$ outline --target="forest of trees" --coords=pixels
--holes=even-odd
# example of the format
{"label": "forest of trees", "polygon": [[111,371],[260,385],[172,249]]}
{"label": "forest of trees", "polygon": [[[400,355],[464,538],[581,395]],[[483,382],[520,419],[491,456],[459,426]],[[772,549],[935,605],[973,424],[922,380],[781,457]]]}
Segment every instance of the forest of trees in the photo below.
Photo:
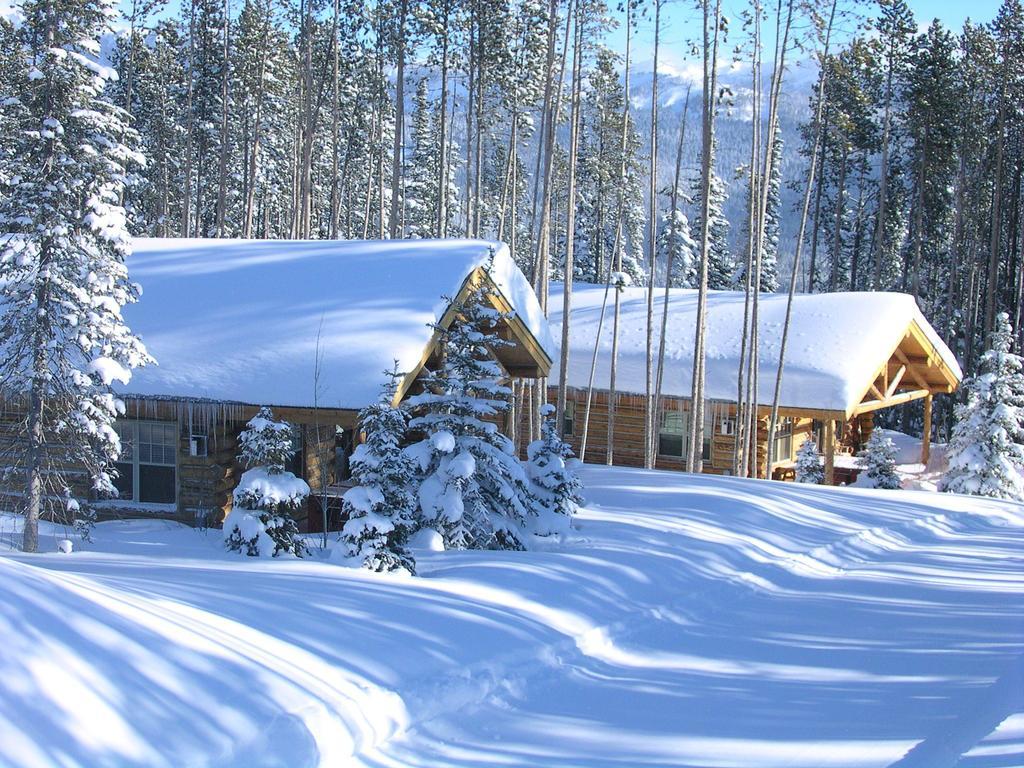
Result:
{"label": "forest of trees", "polygon": [[[631,83],[641,71],[657,73],[665,0],[610,5],[601,0],[210,0],[128,0],[102,54],[119,76],[108,80],[106,96],[126,113],[125,141],[136,141],[148,161],[133,170],[122,198],[134,234],[174,237],[315,238],[482,237],[506,240],[550,313],[569,307],[547,308],[547,284],[570,273],[579,281],[619,283],[626,278],[649,289],[650,344],[657,345],[656,285],[746,290],[745,356],[738,382],[741,436],[752,432],[758,335],[756,291],[895,290],[909,292],[971,372],[999,312],[1024,329],[1024,270],[1021,265],[1024,153],[1024,17],[1020,0],[1005,0],[995,19],[956,30],[915,18],[904,0],[750,1],[731,19],[720,0],[678,4],[703,19],[689,52],[704,65],[669,126],[662,121],[656,73],[647,100],[632,99]],[[749,108],[744,165],[726,169],[717,157],[716,127],[740,100]],[[784,139],[779,105],[795,65],[816,62],[798,135]],[[16,51],[33,47],[16,20],[0,23],[0,95],[18,91]],[[703,404],[703,323],[698,323],[693,389],[698,410]],[[656,388],[653,349],[648,374],[648,431],[653,449]],[[643,62],[630,50],[640,29],[654,38]],[[948,434],[953,409],[945,405],[935,423]],[[697,413],[690,441],[699,444],[703,420]],[[903,409],[904,428],[914,428],[913,406]],[[746,73],[746,87],[737,88],[735,71]]]}

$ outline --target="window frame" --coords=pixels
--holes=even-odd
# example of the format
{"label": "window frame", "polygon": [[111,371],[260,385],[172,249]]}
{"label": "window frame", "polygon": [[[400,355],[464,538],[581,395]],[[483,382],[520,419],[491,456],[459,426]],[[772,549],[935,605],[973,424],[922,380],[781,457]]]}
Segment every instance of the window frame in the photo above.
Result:
{"label": "window frame", "polygon": [[[685,409],[671,410],[663,408],[659,423],[657,456],[670,459],[685,460],[687,456],[688,441],[687,437],[691,412]],[[662,438],[663,434],[675,436],[677,433],[666,433],[664,430],[666,418],[669,414],[678,414],[680,418],[681,430],[679,434],[682,442],[681,453],[677,454],[671,453],[662,452]],[[708,462],[712,461],[712,445],[715,421],[706,409],[704,421],[705,427],[701,450],[701,462]]]}
{"label": "window frame", "polygon": [[[180,442],[180,428],[177,422],[152,420],[118,419],[115,423],[115,428],[124,443],[122,430],[127,428],[130,441],[130,459],[126,461],[122,455],[114,465],[132,464],[131,487],[131,498],[120,497],[106,501],[143,505],[157,505],[165,507],[177,507],[179,500],[179,486],[180,468],[179,464]],[[174,497],[173,501],[146,501],[139,498],[141,485],[141,466],[170,467],[173,471],[173,485]],[[141,435],[142,427],[159,428],[165,438],[169,436],[170,440],[155,442],[150,431],[150,440],[146,442],[150,447],[150,459],[146,461],[141,460]],[[164,456],[169,447],[172,451],[172,462],[152,460],[152,448],[159,445]]]}
{"label": "window frame", "polygon": [[576,421],[575,417],[576,405],[575,401],[567,399],[565,403],[565,409],[563,413],[561,433],[562,438],[575,436],[575,429]]}
{"label": "window frame", "polygon": [[[794,457],[794,430],[796,422],[793,417],[784,417],[779,420],[776,433],[774,437],[774,450],[775,462],[786,461],[791,461]],[[780,450],[780,446],[784,441],[788,442],[788,450],[784,456]]]}

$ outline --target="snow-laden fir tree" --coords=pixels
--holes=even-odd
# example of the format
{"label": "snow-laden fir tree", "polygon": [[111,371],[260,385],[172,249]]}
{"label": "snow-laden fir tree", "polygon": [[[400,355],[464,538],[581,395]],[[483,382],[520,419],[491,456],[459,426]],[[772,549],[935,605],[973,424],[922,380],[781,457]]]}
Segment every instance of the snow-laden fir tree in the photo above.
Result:
{"label": "snow-laden fir tree", "polygon": [[[711,290],[728,289],[733,285],[734,266],[729,247],[729,223],[724,214],[724,208],[727,196],[725,182],[716,174],[712,173],[709,200],[708,286]],[[699,178],[695,183],[695,193],[693,197],[693,205],[696,212],[692,223],[694,235],[701,232],[701,224],[702,196]],[[699,242],[699,237],[694,237],[694,242]]]}
{"label": "snow-laden fir tree", "polygon": [[490,302],[493,289],[484,279],[471,289],[449,328],[435,327],[441,338],[442,361],[439,369],[423,376],[424,392],[410,398],[407,404],[414,416],[409,422],[410,429],[424,434],[424,438],[407,449],[417,463],[419,508],[423,525],[438,528],[449,548],[521,549],[535,502],[524,468],[516,456],[513,444],[490,419],[502,415],[509,409],[511,390],[501,382],[503,374],[491,351],[510,343],[498,337],[497,327],[503,316]]}
{"label": "snow-laden fir tree", "polygon": [[858,457],[867,477],[872,481],[873,487],[884,489],[901,489],[901,481],[896,471],[896,459],[897,449],[892,439],[885,435],[882,430],[876,429],[872,433],[863,451],[859,453]]}
{"label": "snow-laden fir tree", "polygon": [[1018,500],[1024,499],[1024,481],[1021,474],[1024,469],[1024,380],[1021,357],[1011,352],[1013,333],[1007,313],[1000,313],[989,339],[989,349],[982,355],[977,374],[965,383],[965,401],[956,408],[955,424],[947,454],[949,466],[941,484],[942,491]]}
{"label": "snow-laden fir tree", "polygon": [[69,491],[81,492],[68,469],[85,468],[96,494],[114,494],[109,468],[121,449],[112,421],[124,407],[109,388],[114,379],[128,382],[131,369],[150,361],[145,349],[123,321],[120,309],[138,298],[138,288],[129,281],[124,259],[132,250],[126,213],[120,204],[129,170],[143,162],[125,115],[101,95],[113,71],[98,62],[100,41],[114,15],[114,3],[106,0],[27,0],[23,5],[9,92],[0,95],[0,121],[4,128],[0,180],[0,388],[28,405],[15,437],[0,455],[0,464],[11,467],[21,488],[25,551],[37,549],[39,516],[47,512],[61,518]]}
{"label": "snow-laden fir tree", "polygon": [[658,250],[659,260],[668,265],[667,267],[672,286],[677,287],[694,288],[697,283],[697,272],[699,245],[693,240],[688,219],[682,211],[677,209],[668,211],[662,216],[661,227],[658,238]]}
{"label": "snow-laden fir tree", "polygon": [[403,447],[407,431],[407,415],[404,410],[392,406],[395,378],[392,373],[392,386],[387,387],[380,401],[365,408],[359,413],[359,424],[366,440],[356,447],[350,459],[354,487],[343,496],[343,512],[348,518],[341,534],[349,556],[358,559],[365,568],[378,572],[404,569],[415,575],[415,559],[405,544],[417,521],[417,499],[415,491],[416,466]]}
{"label": "snow-laden fir tree", "polygon": [[541,407],[542,438],[529,444],[527,451],[528,459],[526,468],[533,492],[538,502],[536,519],[533,525],[534,532],[540,535],[550,535],[564,533],[569,530],[572,518],[583,503],[583,486],[578,474],[579,461],[575,457],[571,448],[561,437],[554,417],[556,408],[548,403]]}
{"label": "snow-laden fir tree", "polygon": [[783,142],[781,136],[781,128],[776,124],[773,139],[772,166],[769,174],[762,246],[761,261],[760,292],[775,293],[779,288],[778,263],[778,254],[781,230],[781,186]]}
{"label": "snow-laden fir tree", "polygon": [[292,514],[300,508],[310,492],[308,484],[285,469],[287,462],[294,452],[293,427],[285,421],[275,421],[270,408],[263,408],[250,420],[240,435],[241,451],[240,460],[247,468],[233,494],[233,507],[223,524],[224,541],[228,549],[259,557],[276,557],[283,553],[301,556],[306,553],[305,545],[298,535],[298,529]]}
{"label": "snow-laden fir tree", "polygon": [[409,237],[428,238],[436,233],[438,196],[437,183],[440,161],[440,151],[433,127],[427,89],[427,77],[419,80],[415,97],[412,121],[412,134],[414,150],[407,166],[404,193],[406,227]]}
{"label": "snow-laden fir tree", "polygon": [[809,436],[798,449],[795,470],[795,478],[797,482],[811,484],[823,484],[825,479],[824,469],[821,455],[813,438]]}

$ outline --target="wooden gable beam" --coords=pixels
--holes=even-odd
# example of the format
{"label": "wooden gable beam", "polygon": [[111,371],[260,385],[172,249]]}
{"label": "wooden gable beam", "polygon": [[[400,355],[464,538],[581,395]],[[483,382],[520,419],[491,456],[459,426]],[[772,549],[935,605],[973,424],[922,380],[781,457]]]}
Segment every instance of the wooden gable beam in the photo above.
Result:
{"label": "wooden gable beam", "polygon": [[911,379],[919,388],[926,389],[930,388],[914,367],[914,361],[901,350],[898,347],[894,352],[894,356],[900,361]]}
{"label": "wooden gable beam", "polygon": [[928,397],[932,394],[931,389],[925,388],[898,393],[886,398],[861,402],[854,410],[853,415],[857,415],[901,404]]}
{"label": "wooden gable beam", "polygon": [[892,397],[907,371],[907,365],[901,365],[896,372],[889,383],[884,396],[882,399]]}
{"label": "wooden gable beam", "polygon": [[[495,292],[491,304],[498,310],[504,313],[511,313],[513,308],[500,293],[493,281],[482,267],[478,267],[469,274],[463,282],[462,286],[437,324],[442,328],[448,328],[471,291],[482,281],[486,280]],[[392,401],[392,406],[397,407],[404,399],[431,357],[439,349],[441,333],[435,329],[417,365],[405,374],[396,391]],[[553,362],[517,315],[513,314],[509,319],[509,325],[513,335],[524,345],[546,376]],[[514,374],[506,368],[506,373]]]}

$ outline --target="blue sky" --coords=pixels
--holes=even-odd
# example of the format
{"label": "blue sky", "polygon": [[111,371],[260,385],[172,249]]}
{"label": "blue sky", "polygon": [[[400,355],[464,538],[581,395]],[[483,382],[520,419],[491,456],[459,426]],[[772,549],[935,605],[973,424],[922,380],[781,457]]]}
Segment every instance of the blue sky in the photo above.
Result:
{"label": "blue sky", "polygon": [[[694,0],[666,0],[662,12],[662,61],[669,66],[681,67],[690,57],[687,42],[700,36],[700,13]],[[908,0],[920,26],[925,27],[936,17],[951,29],[958,30],[969,16],[974,22],[987,22],[994,19],[1002,0]],[[640,20],[633,42],[633,62],[639,70],[650,70],[653,35],[653,19],[648,15]],[[734,21],[726,56],[742,34],[740,27],[740,11],[749,5],[748,0],[723,0],[723,12]],[[624,51],[625,43],[624,31],[621,27],[609,34],[608,44],[620,53]],[[872,2],[861,5],[860,13],[876,14],[876,5]],[[855,22],[851,20],[843,24],[845,29],[853,30]],[[613,6],[618,4],[618,0],[609,0]],[[764,4],[775,6],[769,1]]]}

